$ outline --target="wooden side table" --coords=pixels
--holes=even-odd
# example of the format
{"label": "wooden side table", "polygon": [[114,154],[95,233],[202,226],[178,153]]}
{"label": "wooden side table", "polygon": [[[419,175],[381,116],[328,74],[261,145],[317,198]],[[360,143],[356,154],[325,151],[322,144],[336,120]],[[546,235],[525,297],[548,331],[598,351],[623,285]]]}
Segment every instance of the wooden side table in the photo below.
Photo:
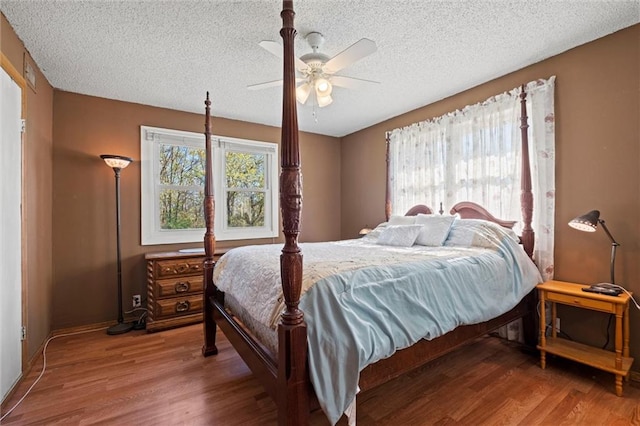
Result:
{"label": "wooden side table", "polygon": [[[146,328],[148,332],[152,332],[194,323],[202,322],[203,292],[203,272],[204,252],[189,253],[175,252],[163,252],[161,253],[150,253],[145,256],[147,263],[147,321]],[[213,256],[216,261],[227,249],[218,249]]]}
{"label": "wooden side table", "polygon": [[[540,332],[538,349],[541,355],[541,366],[544,370],[546,363],[546,352],[579,362],[615,374],[615,386],[617,395],[622,397],[622,378],[629,379],[629,371],[634,359],[629,357],[629,304],[630,296],[625,293],[615,296],[611,296],[581,291],[589,285],[556,281],[548,281],[537,286],[540,298]],[[556,303],[568,305],[616,315],[615,332],[615,352],[597,348],[558,337],[555,327],[556,317]],[[546,314],[545,301],[551,302],[552,332],[551,337],[546,338]]]}

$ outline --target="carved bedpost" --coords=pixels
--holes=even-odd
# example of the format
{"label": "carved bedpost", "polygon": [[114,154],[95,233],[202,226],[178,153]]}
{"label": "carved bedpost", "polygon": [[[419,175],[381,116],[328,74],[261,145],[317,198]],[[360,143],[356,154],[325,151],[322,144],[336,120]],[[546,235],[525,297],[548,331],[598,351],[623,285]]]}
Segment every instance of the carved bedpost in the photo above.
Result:
{"label": "carved bedpost", "polygon": [[391,186],[390,179],[391,175],[390,164],[390,134],[388,131],[385,135],[386,139],[386,180],[385,203],[385,216],[387,221],[390,219],[392,210],[391,195]]}
{"label": "carved bedpost", "polygon": [[203,309],[204,344],[202,350],[203,355],[206,356],[217,354],[217,349],[215,345],[216,329],[215,322],[211,321],[209,325],[208,317],[210,320],[213,313],[213,307],[208,301],[210,298],[215,296],[215,288],[213,284],[213,271],[215,264],[214,258],[215,246],[214,221],[215,203],[213,193],[213,170],[211,154],[211,125],[209,92],[207,92],[205,103],[206,114],[205,119],[205,166],[204,211],[206,226],[206,230],[204,238],[205,257],[203,271],[204,276]]}
{"label": "carved bedpost", "polygon": [[528,133],[528,121],[526,105],[526,88],[524,83],[521,88],[521,92],[520,96],[521,102],[521,123],[520,127],[521,131],[522,150],[521,193],[521,206],[524,225],[522,233],[522,242],[526,253],[533,259],[534,238],[535,236],[531,226],[533,210],[533,198],[531,180],[531,169],[529,156]]}
{"label": "carved bedpost", "polygon": [[[522,215],[524,224],[521,238],[524,250],[533,261],[533,255],[535,235],[531,226],[533,211],[533,200],[531,180],[531,170],[528,141],[528,121],[526,105],[526,87],[523,83],[521,87],[520,100],[521,98],[521,122],[522,164],[521,187],[521,203]],[[538,339],[539,319],[536,313],[536,308],[538,301],[538,292],[534,290],[529,294],[527,303],[529,313],[523,319],[523,336],[526,345],[535,350]]]}
{"label": "carved bedpost", "polygon": [[282,131],[281,138],[282,150],[280,184],[280,201],[285,241],[281,256],[281,275],[285,307],[278,329],[279,348],[278,371],[278,421],[280,425],[299,425],[308,424],[309,409],[308,394],[310,385],[306,369],[307,357],[307,333],[303,312],[298,308],[302,285],[303,258],[298,242],[302,204],[302,178],[300,167],[296,96],[295,95],[294,40],[295,36],[293,0],[284,0],[281,14],[283,26],[280,32],[284,50]]}

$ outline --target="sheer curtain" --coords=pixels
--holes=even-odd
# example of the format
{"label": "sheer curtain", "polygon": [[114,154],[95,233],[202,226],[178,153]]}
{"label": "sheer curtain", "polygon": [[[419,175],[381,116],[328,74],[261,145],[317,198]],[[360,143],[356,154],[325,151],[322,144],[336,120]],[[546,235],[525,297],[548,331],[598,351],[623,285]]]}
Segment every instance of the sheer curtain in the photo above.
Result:
{"label": "sheer curtain", "polygon": [[[402,214],[415,204],[426,204],[436,210],[442,201],[446,211],[458,201],[471,201],[481,204],[497,217],[510,220],[521,220],[520,197],[521,146],[520,125],[520,87],[440,117],[393,130],[389,133],[391,198],[393,214]],[[555,160],[554,75],[548,79],[531,81],[526,86],[529,121],[529,145],[534,203],[532,228],[536,232],[534,258],[545,281],[553,277],[554,216],[555,210]],[[510,326],[509,335],[518,334],[518,325]]]}
{"label": "sheer curtain", "polygon": [[505,93],[494,97],[480,104],[476,104],[435,119],[414,124],[405,128],[392,131],[390,135],[390,146],[392,205],[394,214],[402,214],[413,205],[423,203],[435,208],[441,201],[447,210],[459,201],[474,201],[481,204],[496,216],[501,218],[520,217],[519,189],[520,161],[519,99],[515,89],[513,94]]}

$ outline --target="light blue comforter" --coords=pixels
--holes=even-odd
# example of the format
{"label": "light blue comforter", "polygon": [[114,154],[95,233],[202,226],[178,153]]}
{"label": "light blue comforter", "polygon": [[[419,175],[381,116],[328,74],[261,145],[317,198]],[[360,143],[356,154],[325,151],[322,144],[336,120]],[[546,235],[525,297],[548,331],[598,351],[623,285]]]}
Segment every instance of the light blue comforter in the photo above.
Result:
{"label": "light blue comforter", "polygon": [[301,300],[300,307],[304,311],[308,329],[309,366],[312,381],[322,407],[332,424],[336,423],[356,395],[360,370],[370,364],[390,356],[397,350],[408,347],[422,338],[433,339],[461,325],[479,323],[496,317],[512,308],[542,280],[533,263],[523,257],[522,249],[506,240],[496,252],[488,250],[481,255],[467,256],[445,260],[434,260],[365,268],[328,277],[316,283]]}
{"label": "light blue comforter", "polygon": [[[397,350],[407,347],[423,338],[433,339],[461,325],[483,322],[510,310],[541,281],[539,272],[518,244],[510,238],[504,238],[492,248],[425,247],[397,248],[380,246],[363,240],[323,243],[303,244],[304,264],[303,291],[300,302],[308,328],[308,344],[310,376],[321,406],[331,423],[335,424],[356,396],[360,371],[369,364],[390,356]],[[274,331],[282,304],[278,258],[281,245],[246,247],[232,250],[220,259],[214,274],[216,285],[231,296],[227,300],[236,300],[244,315],[243,322]],[[369,266],[363,266],[361,258],[372,258]],[[257,304],[255,294],[263,295],[269,302],[261,298]],[[389,258],[390,263],[382,264],[381,258]],[[359,256],[348,256],[356,251]]]}

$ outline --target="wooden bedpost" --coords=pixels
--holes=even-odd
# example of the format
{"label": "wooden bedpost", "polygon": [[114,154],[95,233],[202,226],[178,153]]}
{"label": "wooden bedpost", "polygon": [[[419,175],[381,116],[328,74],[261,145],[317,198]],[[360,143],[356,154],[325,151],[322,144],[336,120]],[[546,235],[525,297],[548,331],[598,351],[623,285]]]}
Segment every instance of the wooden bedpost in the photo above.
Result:
{"label": "wooden bedpost", "polygon": [[385,213],[386,221],[390,220],[392,210],[391,195],[391,185],[390,180],[391,176],[390,163],[390,133],[386,132],[385,136],[386,142],[386,179],[385,202]]}
{"label": "wooden bedpost", "polygon": [[[521,207],[523,222],[523,228],[521,238],[524,250],[533,261],[533,254],[535,235],[531,225],[533,212],[533,199],[531,179],[531,170],[528,139],[528,121],[526,103],[526,87],[524,83],[521,87],[520,99],[521,105],[521,123],[520,127],[521,131],[522,156],[521,175]],[[537,291],[533,290],[527,298],[528,314],[523,319],[523,335],[525,343],[531,348],[535,349],[538,338],[538,322],[539,318],[536,314],[537,296]]]}
{"label": "wooden bedpost", "polygon": [[[213,193],[213,170],[211,154],[211,125],[209,92],[207,92],[205,103],[206,114],[205,119],[205,173],[204,206],[206,226],[206,231],[204,237],[205,258],[203,268],[204,277],[203,310],[204,344],[202,350],[203,355],[206,356],[217,354],[217,349],[215,345],[216,331],[216,323],[211,320],[213,314],[213,308],[212,304],[208,302],[210,298],[215,296],[215,288],[213,284],[214,255],[215,249],[214,220],[215,203]],[[211,321],[207,321],[208,317]]]}
{"label": "wooden bedpost", "polygon": [[534,238],[535,238],[534,232],[531,226],[533,210],[533,198],[531,180],[531,169],[529,156],[528,133],[528,121],[526,103],[526,87],[524,83],[521,87],[521,92],[520,96],[521,102],[521,123],[520,127],[521,131],[522,155],[521,180],[521,203],[522,215],[524,224],[522,234],[522,241],[525,252],[533,259]]}
{"label": "wooden bedpost", "polygon": [[308,424],[309,414],[309,380],[306,368],[307,358],[307,332],[303,313],[298,307],[301,294],[303,259],[298,242],[302,204],[302,179],[300,164],[296,97],[295,92],[296,87],[294,61],[294,40],[295,36],[293,0],[283,0],[283,9],[281,13],[283,26],[280,32],[283,42],[283,101],[281,139],[281,150],[280,201],[285,241],[280,260],[282,284],[285,306],[278,329],[279,348],[278,361],[278,421],[280,425],[301,425]]}

